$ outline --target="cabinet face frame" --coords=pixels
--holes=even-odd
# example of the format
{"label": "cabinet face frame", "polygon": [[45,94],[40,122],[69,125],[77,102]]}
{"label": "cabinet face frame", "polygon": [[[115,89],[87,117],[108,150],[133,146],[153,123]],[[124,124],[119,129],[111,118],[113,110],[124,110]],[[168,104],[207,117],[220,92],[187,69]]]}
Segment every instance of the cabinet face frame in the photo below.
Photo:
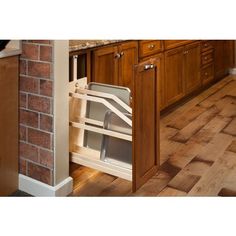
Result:
{"label": "cabinet face frame", "polygon": [[[133,191],[135,191],[143,185],[149,179],[156,173],[160,164],[160,153],[159,126],[160,119],[159,114],[159,103],[157,94],[158,88],[158,73],[157,69],[158,67],[156,59],[150,59],[135,66],[135,80],[133,83],[134,92],[133,97],[133,130],[132,157],[133,175],[132,180]],[[145,70],[145,67],[152,65],[153,67],[149,69]],[[148,105],[147,104],[148,102],[153,103]],[[151,92],[150,88],[154,88]]]}

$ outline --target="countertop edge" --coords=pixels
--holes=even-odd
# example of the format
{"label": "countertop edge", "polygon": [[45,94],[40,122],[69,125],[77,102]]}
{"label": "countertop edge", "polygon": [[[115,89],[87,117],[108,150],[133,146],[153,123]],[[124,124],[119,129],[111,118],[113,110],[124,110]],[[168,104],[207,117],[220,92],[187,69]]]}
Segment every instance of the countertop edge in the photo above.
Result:
{"label": "countertop edge", "polygon": [[22,53],[22,50],[18,48],[7,48],[3,50],[0,52],[0,58],[4,58],[18,55]]}

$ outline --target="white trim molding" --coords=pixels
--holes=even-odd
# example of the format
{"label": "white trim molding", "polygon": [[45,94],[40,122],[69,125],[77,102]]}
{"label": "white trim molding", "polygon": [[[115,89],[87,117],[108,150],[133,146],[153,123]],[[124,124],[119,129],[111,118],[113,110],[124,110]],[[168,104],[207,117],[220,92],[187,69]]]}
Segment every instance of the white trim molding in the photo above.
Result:
{"label": "white trim molding", "polygon": [[230,74],[232,75],[236,75],[236,68],[231,68],[229,71]]}
{"label": "white trim molding", "polygon": [[23,191],[31,195],[38,197],[52,197],[61,196],[61,197],[69,195],[73,190],[73,180],[70,176],[55,186],[51,186],[34,179],[24,175],[20,174],[19,175],[19,190]]}

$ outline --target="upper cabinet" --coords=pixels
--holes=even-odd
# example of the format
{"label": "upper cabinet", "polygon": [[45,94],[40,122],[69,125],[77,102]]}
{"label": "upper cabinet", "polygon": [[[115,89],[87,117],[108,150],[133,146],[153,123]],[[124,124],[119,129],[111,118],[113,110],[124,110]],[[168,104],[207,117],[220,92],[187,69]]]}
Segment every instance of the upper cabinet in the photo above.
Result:
{"label": "upper cabinet", "polygon": [[123,86],[127,87],[131,89],[132,85],[133,73],[133,69],[134,65],[138,63],[138,44],[135,40],[130,42],[123,43],[116,46],[109,46],[95,50],[93,51],[92,64],[92,82],[106,83],[110,84]]}

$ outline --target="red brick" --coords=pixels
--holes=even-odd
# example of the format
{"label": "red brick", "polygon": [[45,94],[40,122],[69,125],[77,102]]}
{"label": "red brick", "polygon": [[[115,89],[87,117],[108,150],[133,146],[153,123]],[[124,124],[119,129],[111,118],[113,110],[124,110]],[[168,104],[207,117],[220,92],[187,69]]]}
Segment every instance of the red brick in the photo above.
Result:
{"label": "red brick", "polygon": [[52,62],[52,47],[50,46],[40,46],[40,59],[41,61],[45,61]]}
{"label": "red brick", "polygon": [[26,175],[26,167],[27,163],[26,165],[26,160],[20,158],[19,161],[19,173],[25,175]]}
{"label": "red brick", "polygon": [[25,77],[21,76],[20,79],[20,90],[26,92],[34,93],[38,94],[39,90],[39,80],[34,78],[29,77]]}
{"label": "red brick", "polygon": [[53,121],[52,117],[47,115],[41,114],[40,115],[40,129],[43,130],[51,132],[53,131]]}
{"label": "red brick", "polygon": [[36,145],[42,147],[46,148],[51,149],[51,135],[48,133],[46,133],[42,131],[31,129],[29,127],[28,132],[28,142]]}
{"label": "red brick", "polygon": [[38,162],[38,148],[29,144],[24,143],[20,142],[19,148],[20,152],[20,157],[36,162]]}
{"label": "red brick", "polygon": [[21,58],[20,63],[20,74],[26,75],[27,73],[26,64],[26,60],[22,60]]}
{"label": "red brick", "polygon": [[40,94],[45,96],[49,96],[52,97],[53,90],[52,85],[52,81],[44,80],[40,80]]}
{"label": "red brick", "polygon": [[50,78],[50,69],[51,67],[49,63],[36,62],[32,61],[28,61],[28,75],[36,77],[46,78]]}
{"label": "red brick", "polygon": [[39,58],[39,46],[34,44],[24,43],[22,43],[22,53],[21,57],[24,58],[34,60],[38,60]]}
{"label": "red brick", "polygon": [[23,141],[26,141],[26,127],[20,125],[19,130],[19,139]]}
{"label": "red brick", "polygon": [[45,113],[50,113],[51,109],[51,103],[49,98],[41,97],[40,96],[28,95],[28,107],[29,109]]}
{"label": "red brick", "polygon": [[49,169],[29,162],[28,165],[28,176],[35,179],[47,184],[52,185],[51,173],[51,169],[50,171]]}
{"label": "red brick", "polygon": [[48,151],[46,150],[40,149],[39,154],[39,158],[40,164],[41,164],[47,167],[52,169],[54,165],[54,159],[53,152]]}
{"label": "red brick", "polygon": [[21,109],[20,112],[19,116],[20,118],[20,123],[28,126],[37,128],[39,123],[39,117],[38,113],[30,111],[24,110]]}
{"label": "red brick", "polygon": [[51,44],[51,41],[49,40],[28,40],[28,42],[40,44]]}
{"label": "red brick", "polygon": [[23,108],[26,108],[26,97],[27,95],[23,93],[20,93],[19,96],[19,106]]}

